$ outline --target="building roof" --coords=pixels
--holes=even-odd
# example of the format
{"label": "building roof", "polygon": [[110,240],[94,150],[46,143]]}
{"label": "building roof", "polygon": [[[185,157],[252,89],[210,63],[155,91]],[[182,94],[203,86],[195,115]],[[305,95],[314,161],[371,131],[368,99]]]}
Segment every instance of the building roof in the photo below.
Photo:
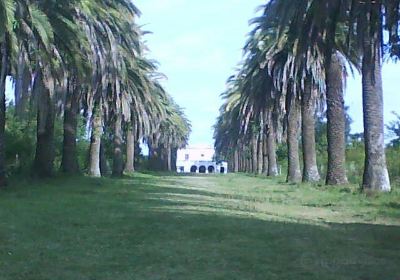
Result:
{"label": "building roof", "polygon": [[186,150],[201,149],[207,149],[214,150],[214,147],[210,145],[204,144],[195,144],[197,145],[192,145],[188,146],[185,148],[183,149]]}

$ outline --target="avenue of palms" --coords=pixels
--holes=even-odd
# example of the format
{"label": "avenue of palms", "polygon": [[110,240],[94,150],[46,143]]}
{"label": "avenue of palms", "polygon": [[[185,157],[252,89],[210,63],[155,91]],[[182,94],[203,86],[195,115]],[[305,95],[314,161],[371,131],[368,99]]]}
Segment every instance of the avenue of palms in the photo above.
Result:
{"label": "avenue of palms", "polygon": [[[249,32],[242,42],[243,56],[231,73],[226,73],[226,89],[221,95],[222,105],[212,127],[215,153],[212,163],[228,162],[228,174],[180,174],[181,168],[177,163],[180,150],[194,144],[188,110],[180,104],[179,93],[172,92],[161,61],[155,61],[147,37],[153,31],[138,23],[142,12],[136,0],[0,0],[0,280],[97,279],[398,279],[400,275],[400,114],[393,112],[397,119],[385,126],[383,97],[387,94],[382,79],[382,65],[386,62],[397,63],[400,57],[400,0],[265,0],[249,20]],[[351,133],[351,120],[344,102],[345,93],[362,96],[364,133]],[[347,81],[354,72],[362,75],[362,91],[346,92]],[[185,66],[182,49],[176,48],[176,56],[169,60]],[[189,100],[197,91],[190,84],[186,93]],[[210,70],[217,62],[204,59]],[[189,84],[186,71],[179,82]],[[168,35],[177,31],[168,26]],[[208,82],[207,78],[195,76],[200,81]],[[200,47],[211,53],[206,43]],[[190,22],[181,22],[194,30]],[[202,4],[206,10],[214,7]],[[160,0],[161,6],[170,2]]]}
{"label": "avenue of palms", "polygon": [[[265,173],[270,176],[277,176],[272,167],[276,166],[276,143],[287,142],[287,181],[292,182],[319,182],[320,176],[316,160],[315,135],[315,123],[316,113],[326,111],[327,122],[328,157],[326,183],[330,185],[347,184],[345,157],[345,119],[344,96],[347,67],[362,74],[362,90],[364,115],[365,162],[362,186],[364,190],[391,191],[385,155],[383,111],[382,66],[383,56],[393,59],[398,58],[399,30],[399,1],[296,1],[274,0],[265,5],[261,16],[252,20],[254,28],[245,46],[245,58],[236,74],[229,79],[229,88],[223,95],[225,102],[215,128],[216,147],[221,155],[230,159],[235,170]],[[299,151],[303,152],[301,165]],[[301,150],[298,142],[301,133]]]}
{"label": "avenue of palms", "polygon": [[[6,183],[6,171],[4,134],[6,105],[5,94],[6,78],[10,76],[15,85],[14,105],[16,118],[22,121],[36,114],[37,131],[35,156],[32,165],[32,176],[48,177],[53,175],[56,169],[71,174],[78,174],[85,168],[90,176],[101,176],[101,154],[102,138],[109,136],[113,144],[112,167],[113,176],[121,176],[124,170],[128,172],[134,171],[134,148],[140,140],[149,142],[159,152],[156,161],[160,161],[162,156],[165,163],[161,164],[165,170],[172,170],[171,159],[173,153],[187,142],[190,130],[190,125],[183,112],[158,82],[160,75],[157,71],[155,62],[150,60],[146,56],[147,49],[143,42],[143,31],[135,22],[140,13],[131,1],[126,0],[114,1],[24,1],[5,0],[0,2],[0,37],[2,62],[1,67],[0,166],[0,182],[3,187]],[[87,166],[78,166],[76,146],[78,121],[82,115],[85,119],[91,138]],[[54,124],[57,119],[63,119],[64,134],[61,166],[55,166],[54,157]]]}

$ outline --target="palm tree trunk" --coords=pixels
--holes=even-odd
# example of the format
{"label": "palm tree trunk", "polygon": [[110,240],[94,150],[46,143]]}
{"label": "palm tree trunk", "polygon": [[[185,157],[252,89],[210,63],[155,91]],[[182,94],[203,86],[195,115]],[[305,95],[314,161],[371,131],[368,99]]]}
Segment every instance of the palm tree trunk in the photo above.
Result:
{"label": "palm tree trunk", "polygon": [[159,133],[155,133],[150,137],[149,142],[149,167],[154,171],[159,171],[163,170],[162,153],[161,145],[159,139],[160,141],[160,135]]}
{"label": "palm tree trunk", "polygon": [[327,131],[328,153],[328,165],[326,181],[326,185],[338,185],[347,184],[348,182],[346,174],[345,157],[345,136],[346,126],[345,119],[344,96],[343,66],[336,52],[332,54],[329,65],[326,66],[326,86],[327,90],[326,94],[327,104]]}
{"label": "palm tree trunk", "polygon": [[65,102],[64,113],[64,128],[63,148],[62,155],[61,170],[66,173],[75,174],[79,174],[79,167],[77,155],[76,141],[77,137],[78,114],[79,112],[79,94],[76,85],[70,85],[68,80],[67,90],[68,90]]}
{"label": "palm tree trunk", "polygon": [[248,171],[247,166],[247,148],[245,151],[245,147],[243,143],[241,146],[241,172],[247,173],[246,172]]}
{"label": "palm tree trunk", "polygon": [[100,170],[101,176],[107,176],[109,173],[109,168],[107,160],[105,145],[103,140],[101,140],[100,147]]}
{"label": "palm tree trunk", "polygon": [[234,169],[231,170],[236,173],[240,171],[240,153],[236,147],[234,151],[233,159],[235,163],[234,164]]}
{"label": "palm tree trunk", "polygon": [[126,141],[127,141],[126,146],[126,161],[125,168],[124,172],[129,173],[133,173],[135,170],[134,166],[135,148],[136,143],[135,138],[136,131],[132,122],[127,125],[127,133],[126,131],[127,136]]}
{"label": "palm tree trunk", "polygon": [[268,175],[268,139],[266,131],[264,132],[263,141],[263,173],[264,175]]}
{"label": "palm tree trunk", "polygon": [[5,88],[7,72],[8,57],[5,40],[4,39],[0,49],[1,53],[1,58],[0,81],[0,188],[6,186],[6,172],[5,151],[5,133],[6,111],[6,103]]}
{"label": "palm tree trunk", "polygon": [[20,118],[26,118],[27,108],[30,96],[29,88],[31,84],[32,77],[30,72],[26,64],[27,57],[25,52],[22,46],[20,46],[19,51],[17,63],[17,68],[15,80],[15,93],[14,91],[15,98],[14,103],[15,101],[15,115]]}
{"label": "palm tree trunk", "polygon": [[245,158],[243,150],[241,151],[240,162],[240,172],[245,172],[246,170]]}
{"label": "palm tree trunk", "polygon": [[261,175],[263,171],[263,132],[260,132],[260,134],[258,140],[258,148],[257,171],[258,174]]}
{"label": "palm tree trunk", "polygon": [[303,158],[304,167],[303,172],[303,182],[316,182],[320,180],[320,176],[318,171],[316,159],[315,127],[315,120],[316,100],[313,93],[312,89],[312,85],[311,76],[306,78],[304,91],[302,97],[302,104],[301,108],[302,116],[302,136]]}
{"label": "palm tree trunk", "polygon": [[32,170],[34,176],[45,177],[49,177],[53,176],[54,170],[54,130],[55,112],[54,97],[55,81],[48,69],[44,68],[38,72],[35,83],[36,84],[35,89],[39,91],[37,119],[37,137],[36,152]]}
{"label": "palm tree trunk", "polygon": [[167,144],[163,144],[160,150],[161,160],[161,171],[168,171],[168,151]]}
{"label": "palm tree trunk", "polygon": [[258,158],[257,154],[258,144],[257,138],[258,138],[256,133],[253,133],[252,135],[251,144],[252,148],[251,155],[251,171],[249,172],[256,173],[257,173],[257,166]]}
{"label": "palm tree trunk", "polygon": [[117,113],[115,117],[114,123],[114,127],[113,144],[114,144],[113,151],[113,166],[112,175],[115,177],[121,177],[123,174],[123,151],[122,130],[122,117],[121,113]]}
{"label": "palm tree trunk", "polygon": [[14,96],[15,108],[15,114],[16,116],[20,116],[22,115],[23,107],[21,104],[22,97],[23,91],[23,85],[25,68],[24,53],[22,49],[22,44],[20,44],[19,49],[17,63],[17,67],[16,76],[15,81],[16,79],[15,86]]}
{"label": "palm tree trunk", "polygon": [[276,143],[275,130],[273,126],[274,125],[268,125],[267,128],[267,138],[268,158],[268,176],[270,176],[274,177],[278,175],[277,161],[276,154]]}
{"label": "palm tree trunk", "polygon": [[176,148],[172,148],[171,151],[171,163],[172,167],[171,167],[173,172],[176,172],[177,170],[177,164],[176,166],[177,160],[177,155],[178,149]]}
{"label": "palm tree trunk", "polygon": [[[376,32],[373,37],[368,36],[370,32],[366,31],[364,37],[363,48],[364,53],[362,63],[362,77],[363,99],[364,126],[365,148],[365,162],[362,188],[366,190],[385,191],[390,191],[391,187],[386,163],[384,139],[383,97],[381,65],[381,59],[380,36]],[[370,21],[368,25],[373,25]]]}
{"label": "palm tree trunk", "polygon": [[243,172],[243,157],[242,146],[240,145],[239,144],[240,150],[238,150],[239,161],[238,170],[239,172]]}
{"label": "palm tree trunk", "polygon": [[234,172],[237,173],[238,173],[240,169],[239,164],[239,153],[237,149],[235,149],[234,152]]}
{"label": "palm tree trunk", "polygon": [[166,148],[166,156],[167,166],[167,170],[168,172],[172,172],[172,159],[171,146],[168,144]]}
{"label": "palm tree trunk", "polygon": [[245,152],[244,147],[241,141],[240,140],[239,147],[239,172],[244,172],[245,170],[245,160],[244,162]]}
{"label": "palm tree trunk", "polygon": [[246,140],[247,143],[242,146],[247,149],[246,150],[243,155],[244,167],[244,172],[246,173],[250,173],[251,171],[251,153],[250,142],[249,144]]}
{"label": "palm tree trunk", "polygon": [[300,108],[299,103],[296,97],[292,95],[288,97],[287,108],[287,135],[288,157],[288,166],[287,181],[290,183],[297,183],[301,182],[302,177],[300,168],[299,149],[298,137],[299,135],[299,126]]}
{"label": "palm tree trunk", "polygon": [[88,172],[89,176],[97,177],[101,177],[100,162],[100,156],[101,138],[103,131],[102,125],[102,121],[101,102],[97,103],[93,110],[92,123],[91,128],[92,126],[91,139],[89,158],[89,163]]}

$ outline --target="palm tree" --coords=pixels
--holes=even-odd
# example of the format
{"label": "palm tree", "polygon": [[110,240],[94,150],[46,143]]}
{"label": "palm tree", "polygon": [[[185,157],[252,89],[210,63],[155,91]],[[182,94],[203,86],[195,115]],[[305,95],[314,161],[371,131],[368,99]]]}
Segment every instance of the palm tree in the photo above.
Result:
{"label": "palm tree", "polygon": [[297,183],[301,182],[302,178],[300,167],[299,148],[299,144],[298,140],[299,136],[299,132],[300,106],[300,102],[293,89],[290,87],[288,90],[286,101],[286,126],[287,134],[288,162],[287,181],[291,183]]}
{"label": "palm tree", "polygon": [[366,27],[358,30],[362,46],[362,76],[364,124],[365,150],[365,164],[362,187],[366,190],[391,191],[391,189],[386,162],[384,136],[383,103],[382,72],[382,32],[382,16],[382,6],[380,1],[368,1],[358,3],[353,7],[354,11],[358,11],[355,16],[358,24]]}
{"label": "palm tree", "polygon": [[304,88],[302,91],[301,101],[302,137],[302,141],[303,161],[304,165],[303,172],[303,182],[316,182],[320,180],[320,177],[317,165],[316,156],[315,129],[315,116],[316,106],[317,92],[313,89],[313,85],[311,76],[312,75],[308,74],[305,79],[304,84]]}
{"label": "palm tree", "polygon": [[66,94],[64,108],[64,116],[63,129],[64,133],[63,138],[63,145],[61,167],[61,171],[72,174],[76,174],[80,172],[80,168],[78,163],[76,143],[77,135],[78,118],[80,109],[81,91],[80,87],[77,83],[77,77],[72,77],[68,79],[66,87],[67,92]]}
{"label": "palm tree", "polygon": [[154,100],[153,104],[156,105],[147,114],[150,116],[152,124],[148,134],[144,137],[149,147],[149,161],[152,169],[162,171],[172,171],[177,169],[173,160],[177,155],[177,150],[187,145],[188,140],[191,130],[191,126],[183,111],[165,91],[159,83],[157,79],[155,79],[151,88]]}
{"label": "palm tree", "polygon": [[[70,173],[78,173],[80,169],[78,164],[76,147],[77,127],[80,112],[84,110],[84,115],[88,120],[91,136],[88,174],[100,177],[105,160],[102,142],[104,131],[109,132],[114,143],[113,173],[119,177],[122,173],[124,144],[128,145],[126,170],[133,170],[134,142],[158,131],[160,123],[166,120],[167,112],[173,102],[157,84],[154,63],[144,58],[143,51],[146,47],[141,40],[143,33],[134,21],[140,12],[130,0],[102,1],[86,1],[82,0],[62,1],[47,1],[0,0],[0,55],[1,59],[0,80],[0,185],[5,184],[4,141],[5,111],[5,83],[7,76],[11,75],[15,83],[16,115],[24,119],[29,98],[37,107],[30,111],[37,114],[37,142],[32,174],[47,178],[53,174],[54,150],[54,121],[63,115],[64,120],[64,134],[61,170]],[[180,147],[188,136],[188,131],[182,111],[175,106],[171,112],[182,118],[172,118],[168,123],[169,141],[169,152]]]}
{"label": "palm tree", "polygon": [[225,99],[225,103],[220,107],[220,114],[214,127],[214,131],[215,147],[218,159],[226,159],[234,162],[234,166],[233,170],[237,172],[241,172],[245,170],[245,166],[244,162],[245,154],[243,142],[244,142],[243,135],[240,134],[241,128],[241,122],[239,117],[241,104],[241,95],[238,89],[238,84],[234,75],[228,81],[228,88],[221,96]]}
{"label": "palm tree", "polygon": [[344,93],[344,81],[345,79],[343,70],[345,67],[339,53],[335,52],[331,56],[329,64],[326,65],[326,91],[327,113],[327,128],[328,150],[328,164],[326,182],[327,185],[338,185],[347,184],[348,182],[346,174],[345,157],[345,136],[346,126],[344,100],[343,91]]}
{"label": "palm tree", "polygon": [[[38,98],[37,123],[37,140],[35,157],[32,169],[34,175],[41,177],[48,177],[53,175],[54,169],[54,124],[56,117],[57,102],[60,92],[66,92],[65,73],[66,61],[73,60],[72,58],[78,59],[80,51],[79,46],[85,44],[80,27],[76,22],[77,16],[75,6],[78,1],[60,2],[45,1],[40,3],[39,9],[43,11],[43,15],[48,19],[49,25],[48,29],[52,31],[49,37],[49,42],[41,40],[35,40],[36,52],[36,72],[33,89],[34,93]],[[71,42],[81,42],[81,44],[71,44]]]}
{"label": "palm tree", "polygon": [[[382,52],[386,51],[394,58],[400,57],[400,38],[399,34],[400,8],[400,0],[374,0],[360,1],[348,0],[326,1],[309,0],[305,1],[273,0],[263,6],[263,14],[251,21],[256,25],[246,46],[246,59],[238,76],[237,89],[241,96],[239,113],[235,116],[241,123],[241,128],[249,126],[250,121],[262,124],[264,132],[264,125],[270,125],[267,120],[259,120],[260,111],[256,105],[261,104],[263,94],[256,94],[262,85],[257,79],[262,82],[271,77],[277,96],[275,106],[270,98],[265,104],[276,110],[281,119],[285,111],[289,162],[288,181],[299,182],[300,174],[297,139],[299,111],[302,115],[303,169],[303,181],[319,181],[319,174],[316,164],[314,115],[316,110],[316,100],[320,102],[318,107],[323,108],[326,97],[328,125],[328,161],[327,184],[347,184],[345,165],[345,114],[343,98],[345,73],[344,60],[357,69],[361,68],[363,76],[363,92],[364,122],[366,138],[366,157],[363,184],[364,189],[389,191],[390,185],[385,160],[383,134],[383,115],[381,69]],[[215,130],[227,131],[232,124],[227,119],[234,117],[222,112]],[[388,39],[382,51],[383,30],[388,31]],[[244,143],[248,143],[249,134],[244,130],[245,135],[237,137]],[[219,131],[216,140],[219,146],[228,142],[221,141],[224,137]],[[259,69],[267,69],[268,75],[258,75]],[[285,110],[279,110],[284,99],[286,104]],[[246,160],[238,160],[244,164]],[[280,121],[271,125],[281,124]],[[385,14],[383,25],[383,10]],[[272,112],[267,110],[266,115]]]}
{"label": "palm tree", "polygon": [[5,153],[5,133],[6,103],[5,88],[7,72],[7,62],[8,58],[7,49],[7,44],[5,39],[5,35],[3,35],[3,39],[1,45],[1,58],[0,81],[0,187],[6,185],[6,176]]}
{"label": "palm tree", "polygon": [[102,118],[103,112],[102,103],[99,99],[94,106],[92,115],[91,120],[91,136],[89,152],[89,159],[88,172],[89,176],[97,177],[101,176],[100,160],[101,144],[101,137],[103,133],[103,123]]}
{"label": "palm tree", "polygon": [[10,34],[13,30],[14,12],[14,8],[13,1],[7,0],[2,0],[0,3],[0,52],[1,56],[0,75],[0,187],[6,186],[6,175],[5,152],[5,127],[6,101],[5,90],[6,80],[8,72],[9,54],[9,40]]}
{"label": "palm tree", "polygon": [[[16,57],[18,52],[24,54],[28,53],[32,45],[41,46],[43,52],[39,54],[43,57],[42,61],[36,60],[35,62],[37,66],[43,66],[44,58],[49,55],[53,38],[53,29],[46,14],[38,6],[27,1],[13,1],[5,0],[0,2],[1,18],[0,27],[2,31],[0,35],[2,64],[1,66],[0,89],[1,100],[0,125],[0,146],[2,146],[0,150],[0,184],[5,182],[5,168],[3,150],[4,152],[4,137],[5,113],[5,80],[7,75],[12,74],[11,71],[14,65],[13,62],[17,60]],[[38,82],[35,83],[36,89],[39,85],[44,74],[49,74],[38,70],[41,67],[37,67],[36,76]],[[24,64],[25,55],[18,56],[18,63]],[[51,80],[46,86],[51,86]],[[41,128],[45,125],[41,122]],[[8,67],[11,65],[11,69]]]}
{"label": "palm tree", "polygon": [[173,158],[177,156],[172,154],[177,153],[177,150],[186,146],[188,142],[188,138],[191,130],[190,122],[188,120],[185,116],[182,109],[170,99],[169,107],[167,110],[167,117],[162,123],[160,127],[161,134],[160,141],[161,145],[164,147],[164,151],[162,151],[165,160],[164,165],[165,170],[170,171],[176,170],[176,166],[173,166]]}
{"label": "palm tree", "polygon": [[[335,65],[336,73],[332,76],[331,62],[338,63],[339,59],[332,59],[332,55],[336,55],[339,48],[350,63],[357,63],[354,54],[350,53],[352,49],[344,51],[342,47],[344,40],[337,36],[337,21],[342,20],[341,9],[341,1],[300,1],[296,2],[280,0],[281,1],[272,1],[266,7],[270,14],[265,20],[273,23],[267,23],[265,28],[275,28],[277,32],[277,40],[282,45],[287,44],[288,51],[293,54],[294,61],[291,72],[294,77],[296,72],[301,74],[300,79],[305,79],[304,85],[308,86],[308,94],[303,86],[302,102],[309,102],[302,107],[303,114],[308,108],[308,117],[301,127],[310,129],[303,130],[303,136],[308,135],[310,137],[303,137],[303,148],[310,145],[312,151],[304,153],[304,180],[311,176],[315,179],[319,177],[315,162],[314,143],[312,135],[314,134],[312,113],[315,109],[314,100],[315,96],[310,95],[309,83],[317,83],[320,93],[326,92],[328,117],[328,161],[327,184],[342,184],[347,182],[345,167],[345,124],[343,96],[343,80],[345,68]],[[343,37],[345,29],[341,29],[339,34]],[[301,72],[305,65],[305,77]],[[332,118],[333,111],[336,117]],[[310,74],[313,80],[310,82]]]}

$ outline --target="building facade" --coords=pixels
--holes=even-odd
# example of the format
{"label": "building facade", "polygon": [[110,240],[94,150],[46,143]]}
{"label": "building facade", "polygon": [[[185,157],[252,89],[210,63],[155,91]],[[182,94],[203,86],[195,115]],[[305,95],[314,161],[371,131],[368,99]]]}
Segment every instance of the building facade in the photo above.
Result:
{"label": "building facade", "polygon": [[184,149],[178,150],[177,157],[177,173],[194,173],[213,174],[217,173],[224,174],[228,173],[228,166],[227,162],[217,162],[214,160],[215,152],[214,147],[198,145],[196,146],[191,146]]}

